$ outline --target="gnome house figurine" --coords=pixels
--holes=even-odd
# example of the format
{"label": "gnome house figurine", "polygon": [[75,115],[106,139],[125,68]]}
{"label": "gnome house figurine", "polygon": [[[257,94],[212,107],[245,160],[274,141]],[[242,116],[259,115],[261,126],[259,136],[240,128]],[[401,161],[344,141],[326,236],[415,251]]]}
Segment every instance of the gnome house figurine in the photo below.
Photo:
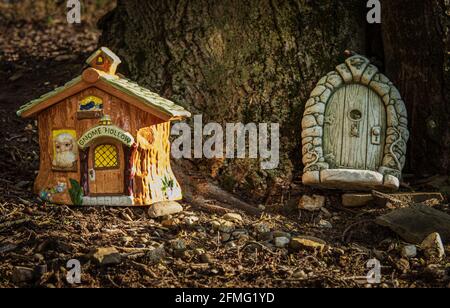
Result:
{"label": "gnome house figurine", "polygon": [[306,104],[302,124],[302,150],[304,167],[303,184],[324,188],[365,191],[374,189],[393,191],[399,188],[401,173],[405,163],[406,146],[409,137],[406,108],[399,92],[392,82],[364,57],[360,55],[353,55],[320,80]]}
{"label": "gnome house figurine", "polygon": [[34,188],[42,200],[58,204],[127,206],[138,205],[150,205],[158,202],[179,200],[182,198],[181,189],[172,171],[170,163],[170,122],[191,116],[188,111],[129,80],[117,75],[116,70],[121,61],[109,48],[101,47],[87,61],[89,67],[79,76],[60,87],[22,106],[17,114],[23,118],[36,117],[38,122],[40,153],[40,167]]}

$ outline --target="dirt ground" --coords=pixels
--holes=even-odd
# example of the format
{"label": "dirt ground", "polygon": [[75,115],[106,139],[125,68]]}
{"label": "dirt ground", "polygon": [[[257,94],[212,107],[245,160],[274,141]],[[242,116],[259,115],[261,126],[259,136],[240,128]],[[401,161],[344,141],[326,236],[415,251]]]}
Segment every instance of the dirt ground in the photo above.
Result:
{"label": "dirt ground", "polygon": [[[240,213],[242,218],[234,221],[234,232],[221,232],[216,229],[221,215],[201,210],[186,202],[182,203],[185,212],[161,219],[151,219],[145,208],[72,207],[43,204],[32,193],[32,187],[39,163],[39,151],[35,121],[19,119],[14,113],[20,105],[62,84],[82,71],[84,61],[95,48],[98,33],[89,26],[70,27],[60,22],[49,23],[24,21],[0,24],[0,130],[0,268],[0,287],[281,287],[450,287],[450,257],[438,262],[428,261],[420,250],[416,258],[406,259],[401,257],[400,250],[406,244],[389,230],[374,224],[374,218],[392,210],[393,208],[373,206],[352,210],[341,207],[339,194],[328,194],[325,209],[314,213],[298,211],[297,204],[300,195],[314,192],[294,182],[274,204],[266,204],[262,217],[255,217]],[[305,235],[318,237],[327,243],[323,249],[291,249],[274,247],[273,232],[285,232],[292,236]],[[95,263],[88,252],[101,247],[113,247],[120,253],[121,259],[108,267]],[[366,262],[376,257],[382,264],[382,284],[370,285],[364,278],[368,272]],[[82,265],[82,284],[69,284],[66,279],[66,262],[71,259],[79,259]],[[33,271],[32,277],[18,278],[17,267],[24,267]],[[437,188],[426,186],[428,180],[416,185],[411,180],[410,187],[419,190]],[[436,208],[449,213],[448,205],[442,204]],[[210,200],[212,204],[221,202]]]}

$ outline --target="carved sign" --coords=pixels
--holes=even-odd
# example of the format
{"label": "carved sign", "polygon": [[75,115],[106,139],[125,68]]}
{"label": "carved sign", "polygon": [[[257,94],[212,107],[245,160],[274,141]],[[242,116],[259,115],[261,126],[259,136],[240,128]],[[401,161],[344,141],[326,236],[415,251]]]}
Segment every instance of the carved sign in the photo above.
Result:
{"label": "carved sign", "polygon": [[111,125],[101,125],[90,129],[85,133],[83,135],[78,141],[78,146],[82,149],[88,147],[91,142],[96,139],[102,137],[108,137],[113,138],[119,141],[129,147],[134,143],[134,139],[131,134],[115,126]]}

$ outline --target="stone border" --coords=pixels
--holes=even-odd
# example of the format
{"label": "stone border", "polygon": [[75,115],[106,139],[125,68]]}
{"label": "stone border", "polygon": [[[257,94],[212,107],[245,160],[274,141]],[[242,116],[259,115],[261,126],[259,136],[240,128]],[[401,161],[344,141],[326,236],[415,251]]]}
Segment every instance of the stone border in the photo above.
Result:
{"label": "stone border", "polygon": [[[302,154],[305,173],[319,173],[323,170],[330,169],[323,152],[324,119],[326,106],[333,94],[342,87],[349,84],[359,84],[367,86],[381,97],[386,109],[387,121],[386,139],[383,160],[378,172],[385,176],[389,175],[401,179],[401,172],[405,164],[406,147],[409,137],[406,107],[399,92],[392,82],[364,57],[360,55],[354,55],[346,60],[343,64],[337,66],[335,71],[330,72],[319,81],[306,104],[302,124]],[[313,179],[310,175],[305,184],[320,183],[320,177]]]}

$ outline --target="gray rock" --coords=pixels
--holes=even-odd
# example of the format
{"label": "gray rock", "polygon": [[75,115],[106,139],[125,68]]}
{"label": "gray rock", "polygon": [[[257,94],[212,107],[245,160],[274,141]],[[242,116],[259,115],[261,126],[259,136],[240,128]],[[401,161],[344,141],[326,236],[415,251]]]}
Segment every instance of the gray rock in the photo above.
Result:
{"label": "gray rock", "polygon": [[298,236],[292,238],[289,245],[291,249],[295,251],[299,251],[303,249],[307,249],[314,250],[316,249],[323,250],[326,244],[326,242],[318,238],[309,236]]}
{"label": "gray rock", "polygon": [[183,220],[186,225],[191,226],[195,224],[199,221],[199,218],[195,216],[188,216],[189,217],[185,217]]}
{"label": "gray rock", "polygon": [[104,248],[97,248],[92,251],[89,255],[89,258],[95,262],[100,265],[113,265],[120,264],[121,262],[121,256],[119,252],[113,247],[106,247]]}
{"label": "gray rock", "polygon": [[236,223],[242,223],[243,221],[242,216],[240,214],[234,213],[226,213],[226,214],[222,216],[222,219]]}
{"label": "gray rock", "polygon": [[233,222],[229,221],[222,221],[219,227],[219,231],[225,233],[230,233],[234,231],[235,230],[235,226]]}
{"label": "gray rock", "polygon": [[417,247],[414,245],[407,245],[402,248],[401,253],[402,256],[409,259],[409,258],[413,258],[417,256]]}
{"label": "gray rock", "polygon": [[146,256],[149,260],[150,262],[155,264],[158,263],[165,258],[166,255],[163,244],[162,246],[161,244],[160,246],[150,250],[146,252]]}
{"label": "gray rock", "polygon": [[34,270],[30,268],[18,266],[16,267],[15,267],[12,274],[12,278],[13,282],[18,283],[25,282],[33,280],[34,276]]}
{"label": "gray rock", "polygon": [[170,242],[172,248],[176,251],[185,251],[187,248],[185,241],[181,239],[175,239]]}
{"label": "gray rock", "polygon": [[258,233],[270,233],[270,228],[267,224],[263,223],[259,223],[255,225],[255,228]]}
{"label": "gray rock", "polygon": [[325,228],[330,229],[334,227],[332,225],[329,221],[321,219],[318,224],[321,228]]}
{"label": "gray rock", "polygon": [[155,218],[178,213],[182,211],[183,211],[183,209],[181,205],[177,202],[173,201],[169,201],[165,202],[159,202],[154,204],[149,208],[148,213],[151,218]]}
{"label": "gray rock", "polygon": [[288,243],[289,245],[290,239],[286,237],[276,237],[274,241],[276,247],[281,248],[283,248],[287,246]]}
{"label": "gray rock", "polygon": [[423,250],[426,257],[430,259],[436,258],[440,260],[444,258],[445,256],[445,251],[440,235],[437,233],[433,233],[428,236],[425,239],[421,244],[420,246],[422,250]]}
{"label": "gray rock", "polygon": [[325,204],[325,197],[323,196],[315,195],[311,196],[305,195],[301,197],[299,201],[298,206],[299,209],[313,212],[314,211],[319,211]]}

